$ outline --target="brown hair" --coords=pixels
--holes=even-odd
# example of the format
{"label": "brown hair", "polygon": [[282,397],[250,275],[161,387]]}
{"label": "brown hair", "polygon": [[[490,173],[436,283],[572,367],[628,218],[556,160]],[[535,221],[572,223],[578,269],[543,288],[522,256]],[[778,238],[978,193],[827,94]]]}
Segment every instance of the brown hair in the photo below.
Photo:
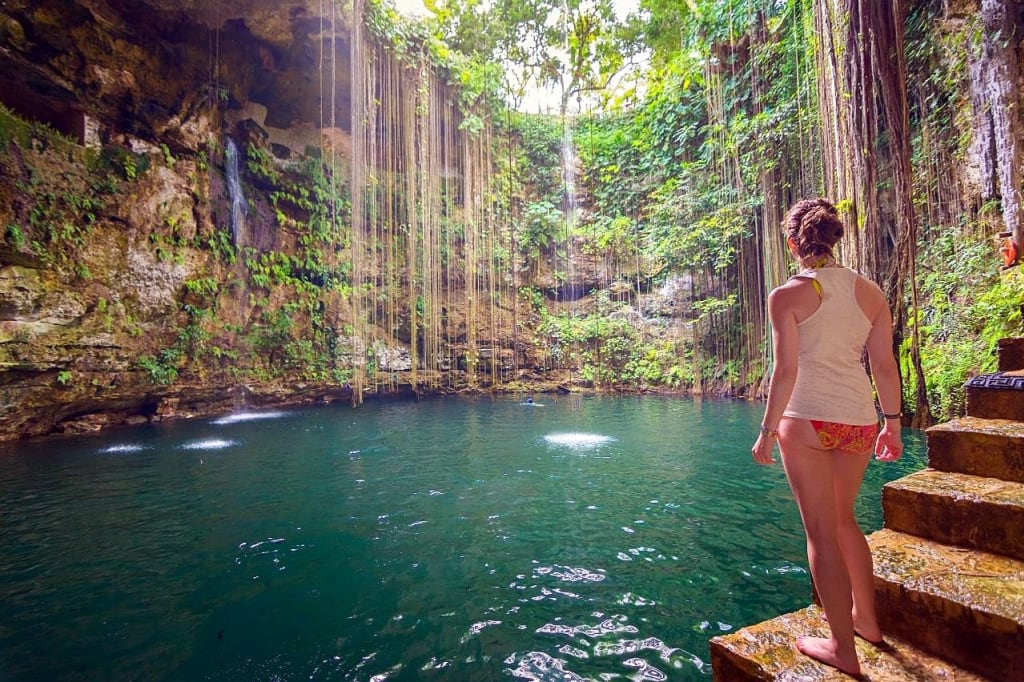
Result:
{"label": "brown hair", "polygon": [[830,255],[833,247],[844,236],[844,228],[835,206],[823,198],[801,200],[791,207],[785,218],[784,226],[787,237],[793,240],[799,257]]}

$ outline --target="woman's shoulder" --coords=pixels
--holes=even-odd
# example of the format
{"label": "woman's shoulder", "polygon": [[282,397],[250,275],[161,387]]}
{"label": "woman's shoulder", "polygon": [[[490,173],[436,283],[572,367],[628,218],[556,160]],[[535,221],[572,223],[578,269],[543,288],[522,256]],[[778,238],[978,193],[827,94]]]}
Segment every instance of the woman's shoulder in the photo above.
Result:
{"label": "woman's shoulder", "polygon": [[883,310],[888,310],[888,302],[884,293],[878,284],[869,278],[861,274],[856,274],[854,293],[859,305],[869,319],[875,319],[877,313]]}
{"label": "woman's shoulder", "polygon": [[843,278],[851,282],[858,290],[869,291],[873,294],[884,295],[881,288],[872,280],[851,267],[844,266],[829,268],[824,268],[818,271],[828,273],[829,276],[837,276],[837,278]]}
{"label": "woman's shoulder", "polygon": [[809,304],[817,305],[819,297],[815,290],[812,277],[795,275],[788,280],[771,291],[768,297],[769,307],[779,307],[784,308]]}
{"label": "woman's shoulder", "polygon": [[792,276],[788,280],[771,291],[769,295],[775,295],[783,297],[797,293],[808,287],[812,287],[811,282],[814,278],[812,273],[799,273]]}
{"label": "woman's shoulder", "polygon": [[866,276],[851,269],[850,272],[852,272],[855,280],[855,285],[858,289],[870,294],[880,296],[884,298],[884,294],[878,284],[874,281]]}

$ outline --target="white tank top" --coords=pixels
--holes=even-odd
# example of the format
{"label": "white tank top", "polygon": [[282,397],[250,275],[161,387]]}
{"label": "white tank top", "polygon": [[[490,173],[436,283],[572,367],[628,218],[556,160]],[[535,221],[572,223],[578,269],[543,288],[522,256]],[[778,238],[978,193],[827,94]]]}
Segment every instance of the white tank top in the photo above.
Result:
{"label": "white tank top", "polygon": [[821,268],[797,277],[816,280],[821,286],[821,303],[815,312],[798,324],[798,370],[794,389],[784,414],[791,417],[859,425],[878,423],[872,387],[863,363],[864,347],[872,325],[856,301],[855,288],[858,275],[849,268]]}

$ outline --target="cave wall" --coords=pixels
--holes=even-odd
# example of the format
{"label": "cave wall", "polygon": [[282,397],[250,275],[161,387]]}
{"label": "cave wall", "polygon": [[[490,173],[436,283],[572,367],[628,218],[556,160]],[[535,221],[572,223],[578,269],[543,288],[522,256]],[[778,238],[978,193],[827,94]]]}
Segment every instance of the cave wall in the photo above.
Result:
{"label": "cave wall", "polygon": [[[141,2],[130,0],[4,2],[0,15],[0,103],[9,111],[0,116],[0,224],[5,228],[0,253],[0,439],[94,430],[110,425],[225,411],[243,404],[260,405],[349,398],[345,384],[322,372],[321,380],[289,381],[302,372],[266,371],[282,361],[247,357],[274,353],[243,342],[266,310],[280,309],[293,293],[271,283],[262,291],[250,290],[243,251],[301,254],[300,236],[280,225],[282,211],[265,196],[274,189],[270,174],[284,184],[303,178],[287,170],[311,149],[345,152],[350,116],[347,28],[341,15],[317,16],[310,3],[249,0],[237,2]],[[254,177],[244,157],[241,161],[248,230],[231,258],[224,256],[232,239],[232,199],[226,174],[224,144],[233,136],[244,151],[249,145],[267,152],[263,176]],[[331,307],[333,324],[345,327],[343,295],[324,296],[317,304]],[[334,52],[341,65],[328,75],[319,67],[324,51]],[[311,320],[297,313],[294,334],[300,338]],[[333,355],[339,366],[353,362],[342,349]],[[167,382],[155,381],[157,370],[176,372]],[[139,362],[148,358],[154,363],[149,372]],[[204,353],[189,352],[199,341]],[[324,110],[334,118],[325,126]]]}

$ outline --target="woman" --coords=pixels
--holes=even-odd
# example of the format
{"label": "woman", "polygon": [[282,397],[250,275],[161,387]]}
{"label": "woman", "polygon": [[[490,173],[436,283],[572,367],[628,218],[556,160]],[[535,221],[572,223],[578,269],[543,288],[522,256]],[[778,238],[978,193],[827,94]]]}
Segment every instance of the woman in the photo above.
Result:
{"label": "woman", "polygon": [[[808,556],[812,577],[831,629],[831,638],[801,637],[796,644],[801,652],[851,675],[861,674],[854,641],[855,634],[876,644],[883,641],[874,608],[873,564],[870,549],[854,515],[854,503],[872,452],[879,461],[894,461],[902,455],[899,371],[893,353],[892,321],[885,296],[876,284],[837,263],[831,251],[845,232],[835,207],[825,199],[806,199],[791,207],[785,222],[788,247],[802,270],[768,296],[768,309],[773,335],[774,366],[761,432],[751,451],[758,464],[771,464],[773,445],[778,441],[784,468],[805,527]],[[866,348],[884,423],[879,432],[871,383],[861,359]]]}

